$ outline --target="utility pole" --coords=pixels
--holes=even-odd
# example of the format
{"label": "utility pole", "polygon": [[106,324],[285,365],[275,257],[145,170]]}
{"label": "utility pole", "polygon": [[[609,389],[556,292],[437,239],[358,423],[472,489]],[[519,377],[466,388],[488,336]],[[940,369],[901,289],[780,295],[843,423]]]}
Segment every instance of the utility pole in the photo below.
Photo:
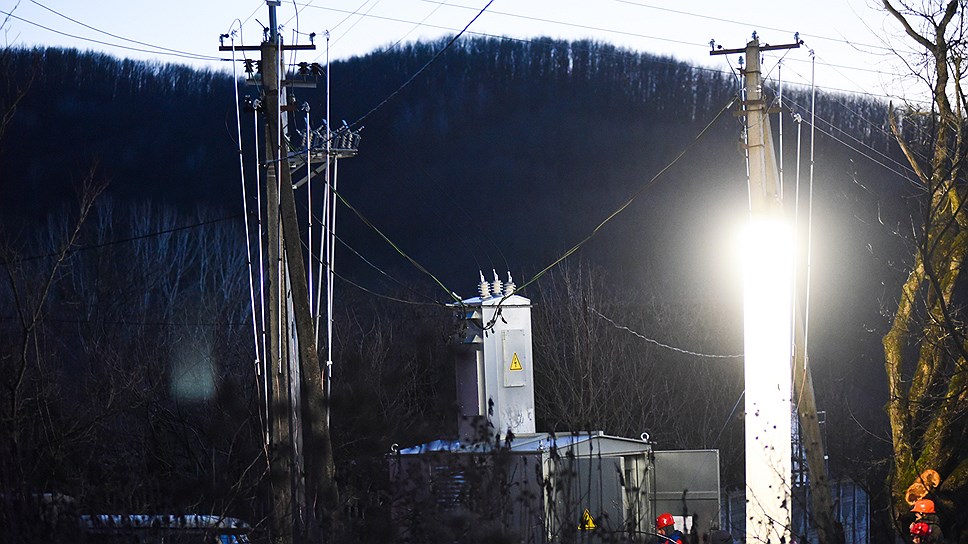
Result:
{"label": "utility pole", "polygon": [[315,46],[283,46],[278,31],[276,8],[281,4],[281,0],[267,0],[270,25],[266,41],[259,46],[235,48],[245,50],[259,50],[265,123],[266,199],[267,236],[266,261],[270,286],[268,307],[270,334],[268,340],[272,375],[270,397],[271,444],[269,449],[270,477],[272,488],[272,540],[279,544],[322,541],[323,532],[335,511],[338,498],[329,428],[325,405],[323,375],[315,343],[306,269],[304,263],[288,156],[283,147],[285,136],[283,119],[288,110],[283,90],[281,51],[297,49],[315,49]]}
{"label": "utility pole", "polygon": [[[774,335],[780,335],[793,346],[779,346],[771,359],[754,363],[751,359],[756,356],[749,339],[760,331],[751,329],[751,322],[757,323],[748,303],[746,310],[746,415],[747,541],[790,541],[791,469],[791,425],[790,408],[795,390],[800,428],[806,443],[813,511],[821,543],[830,544],[837,542],[830,494],[810,369],[806,364],[804,323],[799,315],[793,316],[792,282],[784,281],[781,286],[788,289],[787,314],[777,314],[785,331],[774,330]],[[749,197],[751,224],[761,220],[783,219],[783,188],[780,184],[768,110],[762,94],[761,57],[762,51],[798,48],[800,43],[761,47],[755,33],[744,49],[712,50],[711,55],[743,53],[745,57],[743,114],[746,120],[746,144],[749,178]],[[777,270],[763,269],[753,271],[747,282],[747,292],[777,279],[768,276]],[[792,250],[775,245],[753,249],[767,253],[781,253]],[[773,379],[753,385],[764,373]],[[795,242],[792,238],[786,241],[790,246]],[[791,392],[791,365],[793,388]]]}

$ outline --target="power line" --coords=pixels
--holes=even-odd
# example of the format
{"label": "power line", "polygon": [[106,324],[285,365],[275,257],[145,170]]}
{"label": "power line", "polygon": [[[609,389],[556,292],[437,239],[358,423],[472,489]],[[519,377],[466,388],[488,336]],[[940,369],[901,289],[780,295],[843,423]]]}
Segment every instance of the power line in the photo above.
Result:
{"label": "power line", "polygon": [[[823,122],[833,130],[839,131],[859,145],[866,148],[886,161],[892,163],[902,171],[906,172],[906,175],[891,168],[885,164],[865,154],[864,156],[880,165],[905,178],[913,172],[909,166],[900,162],[881,151],[875,149],[869,144],[860,140],[860,139],[835,125],[830,121],[818,116],[814,116],[818,119]],[[836,94],[831,94],[826,97],[840,106],[851,115],[870,127],[875,131],[889,138],[894,136],[878,124],[872,121],[852,108],[841,100]],[[791,97],[787,101],[795,106],[804,113],[810,111],[809,108],[799,103]],[[823,134],[833,136],[828,132],[823,130]],[[856,148],[850,148],[856,150]]]}
{"label": "power line", "polygon": [[[355,15],[368,4],[369,4],[371,0],[364,0],[362,4],[354,10],[350,12],[338,23],[336,25],[329,29],[331,33],[334,31],[347,21],[351,17]],[[303,10],[307,7],[312,7],[318,9],[328,9],[326,8],[321,8],[318,6],[313,6],[311,1],[303,5]],[[344,13],[348,12],[343,11]]]}
{"label": "power line", "polygon": [[241,21],[240,26],[245,25],[248,21],[252,19],[252,18],[265,4],[263,0],[258,0],[258,4],[256,7],[245,20]]}
{"label": "power line", "polygon": [[372,230],[386,242],[400,255],[413,265],[416,269],[429,277],[456,302],[460,302],[460,298],[455,295],[453,291],[446,287],[441,280],[402,249],[357,209],[353,206],[338,192],[334,192],[340,201],[349,209],[368,227]]}
{"label": "power line", "polygon": [[740,394],[735,403],[729,415],[726,417],[722,426],[716,437],[712,443],[711,448],[716,448],[722,435],[729,423],[732,419],[740,403],[745,395],[745,388]]}
{"label": "power line", "polygon": [[[144,234],[100,243],[76,247],[69,249],[68,253],[75,253],[81,251],[105,247],[156,237],[163,235],[197,228],[235,219],[242,217],[242,213],[220,218],[187,225],[180,226]],[[4,265],[15,264],[41,259],[57,257],[61,255],[60,251],[51,253],[20,258],[0,263]]]}
{"label": "power line", "polygon": [[[565,21],[492,10],[491,14],[582,29],[640,38],[650,39],[708,49],[709,44],[678,40],[603,27],[599,27]],[[705,15],[676,9],[667,8],[626,0],[614,0],[615,2],[698,18],[750,27],[751,26],[768,30],[787,33],[793,35],[795,31],[762,25],[752,25],[746,22]],[[800,33],[801,37],[809,37],[851,45],[867,47],[873,49],[882,49],[886,52],[891,51],[887,47],[853,42],[840,38],[835,38],[819,35]],[[421,0],[422,2],[463,9],[476,9],[472,7],[456,4],[449,4],[441,0]]]}
{"label": "power line", "polygon": [[[589,241],[608,223],[625,210],[640,196],[671,168],[676,164],[693,148],[732,105],[736,101],[737,97],[733,95],[719,111],[687,145],[668,163],[634,192],[624,203],[619,206],[597,225],[589,234],[536,274],[517,288],[517,292],[539,279],[545,274],[581,248]],[[507,298],[505,295],[502,301]]]}
{"label": "power line", "polygon": [[334,272],[335,276],[345,283],[373,296],[394,302],[416,306],[432,306],[439,307],[444,305],[437,301],[429,302],[423,302],[403,299],[380,293],[372,290],[339,274]]}
{"label": "power line", "polygon": [[[537,22],[553,24],[586,30],[590,30],[631,37],[664,41],[671,43],[706,48],[707,44],[700,44],[693,42],[658,37],[639,33],[599,27],[578,23],[574,23],[525,15],[506,12],[494,11],[489,12],[494,15],[499,15]],[[474,9],[467,6],[453,4],[452,7],[467,9]],[[427,2],[437,4],[441,2],[430,0],[421,0]]]}
{"label": "power line", "polygon": [[[400,23],[433,29],[456,32],[457,28],[398,18],[368,13],[361,17]],[[708,50],[709,44],[702,44],[602,28],[601,32],[608,32],[661,41],[698,47]],[[522,38],[498,35],[480,31],[468,30],[464,34],[493,39],[510,41],[535,45],[543,45],[543,41]],[[818,89],[866,96],[870,98],[891,98],[890,94],[881,94],[835,87],[817,85]],[[690,62],[675,60],[670,60],[668,64],[687,64],[698,70],[733,75],[728,71],[696,65]],[[873,69],[853,67],[844,65],[838,65],[822,62],[821,65],[833,68],[840,68],[875,73],[886,73]],[[337,8],[304,4],[305,7],[334,12],[356,14],[351,12]],[[536,18],[531,18],[536,20],[567,25],[582,26],[576,24]],[[458,7],[466,9],[473,9],[465,6],[445,4],[449,7]],[[502,13],[508,16],[516,17],[518,15],[501,12],[488,11],[491,13]],[[642,52],[658,58],[663,55],[647,52]],[[430,0],[421,0],[431,3],[438,4],[442,2]],[[800,59],[792,58],[796,62],[807,62]],[[388,52],[391,47],[382,51]],[[599,27],[591,27],[588,29],[596,29]],[[578,42],[568,41],[573,44]]]}
{"label": "power line", "polygon": [[[365,17],[379,4],[381,0],[375,0],[373,4],[368,8],[366,12],[361,15],[358,19],[351,24],[349,28],[333,41],[334,46],[340,39],[344,37]],[[340,22],[342,23],[351,16],[347,16],[348,17]]]}
{"label": "power line", "polygon": [[[389,296],[377,293],[334,272],[335,275],[345,282],[363,291],[374,295],[375,296],[399,302],[417,305],[441,305],[440,302],[419,293],[400,280],[392,276],[364,256],[337,235],[333,235],[341,245],[351,252],[367,265],[385,277],[393,283],[414,294],[428,299],[431,302],[424,302],[410,301]],[[309,252],[311,264],[316,265],[327,264],[319,257]],[[308,251],[308,245],[301,242],[302,247]]]}
{"label": "power line", "polygon": [[[115,320],[85,319],[77,318],[79,319],[56,318],[45,317],[42,321],[50,323],[79,324],[97,324],[127,326],[179,327],[223,327],[227,326],[236,327],[248,326],[247,322],[220,321],[196,322],[151,321]],[[19,319],[13,316],[0,316],[0,321],[11,321]]]}
{"label": "power line", "polygon": [[395,42],[391,45],[385,48],[381,53],[386,53],[394,49],[418,28],[425,25],[426,21],[440,9],[440,7],[447,5],[449,0],[441,2],[419,22],[414,23],[410,30]]}
{"label": "power line", "polygon": [[[548,265],[519,286],[513,292],[502,297],[497,304],[498,311],[505,300],[537,281],[553,268],[562,262],[580,249],[594,237],[605,225],[624,211],[640,196],[670,169],[682,159],[702,138],[732,105],[738,99],[735,94],[688,144],[668,163],[647,181],[624,202],[599,223],[591,232]],[[485,325],[485,329],[491,328],[500,316],[499,310],[490,322]]]}
{"label": "power line", "polygon": [[[51,32],[60,35],[71,38],[125,50],[162,55],[173,56],[195,60],[214,60],[225,61],[229,59],[199,54],[184,52],[164,51],[158,46],[149,45],[156,48],[151,50],[132,47],[103,41],[76,35],[57,30],[15,15],[11,12],[0,10],[1,13],[9,17]],[[128,40],[135,43],[139,43],[132,40]]]}
{"label": "power line", "polygon": [[[909,175],[914,172],[906,165],[874,149],[868,144],[862,141],[840,128],[836,126],[831,122],[818,116],[817,119],[829,127],[829,130],[825,130],[818,125],[816,129],[822,133],[832,138],[833,140],[858,153],[869,160],[904,179],[910,180]],[[885,161],[891,162],[896,168],[862,150],[861,146],[883,157]],[[855,146],[842,139],[834,135],[834,131],[844,134],[848,138],[856,142]],[[809,109],[791,99],[787,100],[802,111],[807,111]],[[808,120],[803,121],[809,124]]]}
{"label": "power line", "polygon": [[[552,19],[491,10],[489,13],[514,18],[613,34],[691,46],[708,50],[708,44],[679,40],[675,39],[582,24]],[[716,17],[680,10],[655,6],[627,0],[613,0],[616,2],[704,19],[750,27],[750,23]],[[855,46],[861,46],[873,49],[881,49],[887,52],[891,52],[888,47],[853,42],[840,38],[835,38],[819,35],[799,33],[800,37],[808,37]],[[828,66],[873,73],[886,73],[879,69],[827,64]],[[420,0],[426,3],[463,9],[476,9],[472,7],[455,4],[449,4],[445,1],[437,0]],[[753,25],[759,28],[787,33],[791,35],[798,34],[794,31],[761,25]],[[801,62],[799,58],[793,61]]]}
{"label": "power line", "polygon": [[618,329],[626,331],[643,340],[662,348],[679,353],[702,358],[721,359],[730,359],[743,358],[744,354],[728,355],[706,354],[685,349],[673,346],[648,337],[626,326],[618,324],[613,320],[607,317],[594,308],[588,307],[589,310]]}
{"label": "power line", "polygon": [[399,87],[373,108],[355,121],[349,125],[351,127],[356,126],[373,113],[378,110],[406,87],[428,68],[464,34],[468,29],[490,6],[495,0],[489,0],[487,4],[470,20],[460,32],[451,38],[445,46],[441,49],[426,63]]}
{"label": "power line", "polygon": [[[720,22],[739,25],[746,27],[754,27],[779,32],[784,32],[792,35],[797,32],[764,25],[758,25],[752,24],[746,21],[739,21],[675,9],[656,6],[630,0],[612,0],[618,3],[627,4],[657,10]],[[821,35],[800,33],[800,37],[810,37],[828,41],[836,42],[854,46],[861,46],[873,49],[882,49],[890,53],[889,47],[852,42],[842,38],[833,38]]]}
{"label": "power line", "polygon": [[[522,285],[516,291],[520,291],[543,276],[546,272],[567,258],[579,249],[593,237],[606,224],[623,211],[654,182],[680,160],[705,134],[731,105],[735,99],[734,95],[715,116],[677,156],[634,193],[627,201],[616,209],[593,229],[591,233]],[[453,297],[453,291],[446,288],[436,276],[411,257],[370,221],[358,210],[347,202],[343,196],[337,193],[338,198],[370,228],[386,241],[390,246],[419,270],[429,276],[442,288]],[[354,124],[360,123],[358,119]],[[453,40],[448,45],[452,44]]]}
{"label": "power line", "polygon": [[[827,91],[834,91],[848,94],[865,96],[869,98],[882,99],[886,99],[890,100],[895,98],[915,103],[920,103],[927,104],[931,102],[924,100],[913,100],[889,93],[884,93],[878,94],[863,90],[836,88],[837,87],[821,86],[817,85],[816,88]],[[817,59],[819,65],[826,66],[837,72],[842,77],[859,89],[863,89],[863,86],[855,82],[837,70],[839,66],[823,61],[818,55]],[[790,70],[804,81],[808,81],[808,79],[791,67]],[[901,74],[894,74],[873,70],[870,72],[901,77]]]}
{"label": "power line", "polygon": [[[168,48],[124,37],[107,32],[61,13],[35,0],[30,0],[36,5],[75,23],[100,33],[132,43],[157,49],[157,51],[121,45],[70,34],[50,28],[0,10],[0,12],[27,23],[61,35],[90,42],[139,52],[178,56],[194,60],[208,60],[229,61],[227,59]],[[577,23],[491,10],[490,13],[520,19],[559,25],[614,34],[704,48],[708,45],[686,41]],[[739,21],[699,14],[687,11],[661,7],[627,0],[615,0],[616,2],[693,17],[735,24],[746,24]],[[338,27],[372,1],[366,0],[352,12],[335,8],[312,5],[313,0],[301,4],[293,0],[297,14],[307,7],[348,14],[334,29]],[[413,28],[422,27],[454,31],[458,30],[451,27],[425,24],[426,17],[420,21],[411,21],[372,14],[368,11],[360,15],[360,19],[366,17],[412,24]],[[888,50],[885,46],[860,43],[821,35],[803,34],[806,36],[829,41],[870,48]],[[881,70],[834,64],[823,62],[822,65],[835,69],[839,68],[874,73],[886,73]],[[471,6],[460,5],[438,0],[421,0],[439,7],[445,6],[468,10],[477,9]],[[480,32],[467,31],[468,34],[497,38],[507,38]],[[760,27],[781,32],[789,32],[789,30],[766,26]],[[822,87],[831,90],[852,93],[858,93],[852,90]],[[859,90],[860,94],[874,97],[883,96]],[[258,8],[241,23],[248,21],[256,12]],[[801,59],[790,59],[797,62]]]}
{"label": "power line", "polygon": [[34,4],[61,17],[79,25],[99,33],[118,39],[136,44],[154,48],[164,51],[175,53],[182,55],[197,56],[199,60],[224,60],[222,58],[206,55],[201,55],[189,52],[168,48],[120,36],[97,28],[63,14],[35,0],[29,0]]}

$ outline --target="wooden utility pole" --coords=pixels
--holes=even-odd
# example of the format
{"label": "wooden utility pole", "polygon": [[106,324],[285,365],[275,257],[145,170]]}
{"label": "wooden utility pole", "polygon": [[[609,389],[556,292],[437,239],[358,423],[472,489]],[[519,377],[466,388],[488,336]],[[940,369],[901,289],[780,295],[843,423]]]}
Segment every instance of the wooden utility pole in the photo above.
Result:
{"label": "wooden utility pole", "polygon": [[285,138],[283,116],[287,114],[281,74],[281,50],[314,49],[314,46],[283,46],[277,30],[276,9],[280,4],[280,0],[266,0],[269,10],[270,31],[267,41],[257,47],[239,47],[235,49],[259,49],[265,131],[267,247],[267,267],[270,284],[268,309],[270,332],[267,349],[271,374],[270,408],[271,442],[269,449],[273,513],[272,523],[273,541],[279,544],[323,541],[324,531],[330,524],[338,499],[324,392],[323,372],[316,349],[307,278],[288,158],[283,146]]}
{"label": "wooden utility pole", "polygon": [[[769,119],[769,112],[762,95],[762,80],[760,66],[760,56],[763,51],[796,48],[800,43],[772,46],[761,46],[755,36],[744,49],[714,50],[711,55],[743,53],[745,60],[744,78],[745,98],[743,113],[746,118],[750,208],[751,214],[783,214],[782,189],[779,178]],[[826,472],[824,447],[820,431],[811,373],[804,347],[805,341],[805,325],[798,314],[792,321],[793,333],[793,397],[797,402],[800,427],[807,453],[813,516],[821,543],[834,544],[840,541],[834,522],[828,476]],[[783,475],[786,479],[785,485],[792,486],[790,472]],[[787,524],[789,524],[789,508],[784,506],[787,510]],[[748,535],[756,532],[748,527]],[[747,459],[747,472],[751,468]],[[747,524],[751,523],[748,511]],[[747,444],[747,456],[751,447]],[[747,384],[747,399],[750,392]]]}

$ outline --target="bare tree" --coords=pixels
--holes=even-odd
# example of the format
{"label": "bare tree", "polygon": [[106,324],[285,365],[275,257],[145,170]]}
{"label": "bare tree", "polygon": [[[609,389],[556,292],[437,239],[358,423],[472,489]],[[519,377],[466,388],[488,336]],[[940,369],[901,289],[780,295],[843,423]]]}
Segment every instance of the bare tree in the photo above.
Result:
{"label": "bare tree", "polygon": [[[78,213],[71,223],[48,234],[55,240],[45,255],[28,258],[10,248],[8,236],[0,238],[4,280],[0,288],[0,297],[6,314],[0,327],[0,375],[0,481],[4,499],[0,509],[0,515],[10,523],[0,522],[0,538],[28,542],[48,536],[48,531],[61,531],[58,520],[45,520],[46,511],[51,505],[36,500],[57,478],[51,475],[91,436],[92,424],[88,414],[65,417],[63,407],[54,400],[61,394],[64,383],[60,378],[63,373],[52,354],[56,351],[56,336],[50,334],[50,320],[59,295],[57,287],[72,263],[75,248],[89,214],[104,185],[96,182],[93,167],[81,187]],[[10,500],[17,501],[25,511],[12,507]]]}
{"label": "bare tree", "polygon": [[[27,94],[29,88],[33,82],[33,78],[37,64],[28,78],[21,80],[13,77],[5,78],[4,86],[0,90],[0,142],[2,142],[6,131],[12,121],[20,103]],[[0,70],[7,74],[12,73],[13,58],[9,48],[0,49]],[[0,22],[0,32],[5,29],[21,1],[18,0]]]}
{"label": "bare tree", "polygon": [[902,118],[893,109],[890,113],[891,127],[922,188],[915,233],[917,241],[913,264],[902,286],[890,330],[882,339],[890,397],[887,407],[893,442],[892,492],[895,518],[899,527],[906,527],[906,491],[925,469],[934,469],[942,476],[935,497],[949,536],[954,532],[959,542],[968,537],[968,528],[963,520],[968,490],[968,354],[963,267],[968,251],[968,212],[963,205],[968,191],[964,170],[968,147],[965,140],[966,116],[962,82],[965,75],[966,31],[965,4],[958,0],[943,2],[894,2],[883,0],[883,5],[917,47],[920,54],[908,62],[917,77],[930,91],[931,103],[927,109],[910,104]]}
{"label": "bare tree", "polygon": [[582,264],[554,271],[538,287],[534,317],[535,352],[542,355],[535,365],[536,402],[539,419],[549,430],[568,431],[604,430],[617,435],[636,437],[647,431],[661,449],[723,446],[723,430],[728,421],[723,419],[742,390],[742,369],[739,358],[719,357],[730,350],[729,332],[722,327],[737,320],[721,319],[724,308],[715,303],[713,297],[691,296],[653,286],[640,296],[621,295],[609,287],[604,273]]}
{"label": "bare tree", "polygon": [[[200,512],[238,516],[257,524],[265,512],[256,498],[266,464],[254,380],[250,316],[246,300],[244,251],[239,247],[243,236],[237,223],[150,205],[122,206],[103,200],[83,208],[84,228],[52,218],[34,232],[29,258],[5,252],[6,281],[0,284],[0,297],[17,319],[3,319],[0,334],[0,356],[4,372],[1,476],[3,489],[22,488],[26,494],[53,491],[70,494],[89,512],[172,513]],[[22,367],[23,380],[14,379]]]}

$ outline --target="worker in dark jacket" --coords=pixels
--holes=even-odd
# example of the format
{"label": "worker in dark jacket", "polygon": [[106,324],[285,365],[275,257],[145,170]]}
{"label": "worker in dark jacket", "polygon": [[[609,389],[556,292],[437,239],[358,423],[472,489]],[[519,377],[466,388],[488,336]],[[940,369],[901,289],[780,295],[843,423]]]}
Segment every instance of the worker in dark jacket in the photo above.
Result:
{"label": "worker in dark jacket", "polygon": [[684,544],[683,534],[675,528],[675,522],[673,516],[669,513],[661,513],[656,519],[656,526],[660,544],[667,543]]}
{"label": "worker in dark jacket", "polygon": [[939,524],[939,519],[936,513],[934,502],[929,499],[922,499],[915,502],[912,509],[915,515],[915,522],[910,525],[910,533],[914,544],[939,544],[944,542],[943,534]]}

